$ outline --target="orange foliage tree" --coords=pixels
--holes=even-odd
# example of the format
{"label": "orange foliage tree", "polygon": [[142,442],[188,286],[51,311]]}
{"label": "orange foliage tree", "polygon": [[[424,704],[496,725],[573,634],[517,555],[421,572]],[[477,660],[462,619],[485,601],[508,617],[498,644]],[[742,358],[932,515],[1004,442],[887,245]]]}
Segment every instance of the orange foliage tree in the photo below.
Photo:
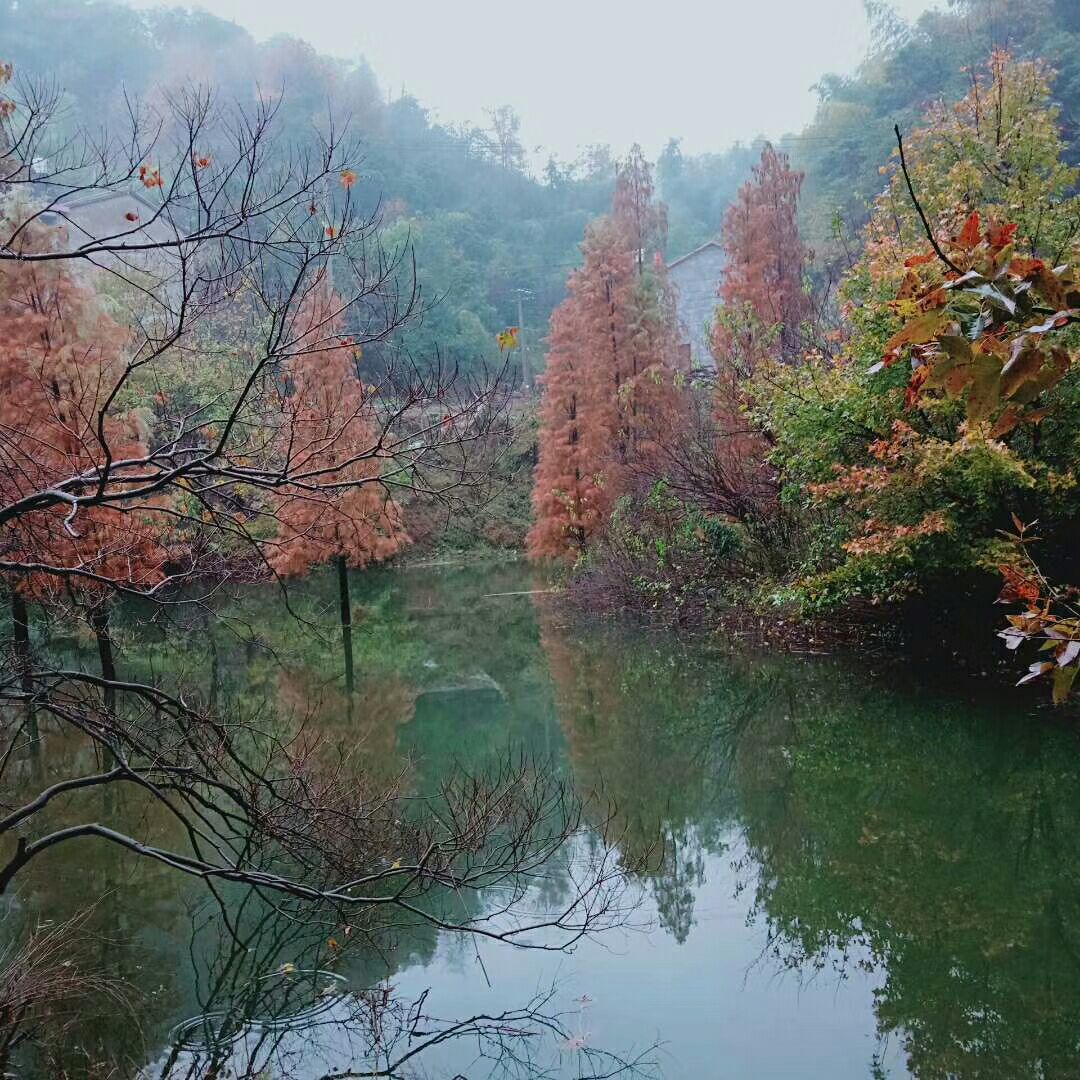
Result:
{"label": "orange foliage tree", "polygon": [[[135,408],[114,407],[118,385],[127,367],[128,332],[104,311],[98,298],[70,261],[2,263],[0,270],[0,418],[5,434],[0,451],[0,498],[8,505],[48,490],[66,478],[93,470],[106,474],[113,459],[138,458],[146,453],[145,431]],[[70,600],[87,612],[98,643],[104,678],[115,679],[115,665],[108,628],[109,606],[117,592],[151,593],[165,578],[170,554],[151,515],[162,509],[158,498],[125,512],[106,505],[93,506],[76,519],[64,502],[33,509],[6,523],[0,533],[0,564],[11,599],[16,651],[21,667],[28,663],[28,599],[57,604]],[[46,250],[52,242],[46,229],[34,224],[20,238],[29,250]]]}
{"label": "orange foliage tree", "polygon": [[650,169],[637,146],[619,172],[612,215],[590,224],[582,248],[584,265],[570,276],[567,298],[553,314],[540,414],[539,457],[533,492],[535,522],[528,544],[533,556],[560,556],[584,550],[619,498],[629,490],[634,471],[653,446],[658,433],[680,402],[677,322],[673,295],[662,258],[667,215],[654,201]]}
{"label": "orange foliage tree", "polygon": [[800,238],[797,217],[803,174],[792,170],[788,156],[766,143],[760,161],[726,213],[721,234],[728,260],[718,294],[726,309],[713,326],[713,351],[719,361],[735,356],[749,368],[776,346],[785,359],[795,358],[799,350],[800,328],[810,309],[803,284],[803,271],[808,256]]}
{"label": "orange foliage tree", "polygon": [[[301,576],[317,565],[333,562],[337,570],[347,690],[353,691],[352,610],[347,571],[389,558],[408,542],[398,505],[380,484],[383,455],[370,397],[357,372],[358,352],[341,333],[340,299],[328,291],[309,297],[298,313],[297,353],[286,366],[291,389],[282,405],[283,420],[280,433],[292,480],[273,509],[279,534],[267,553],[270,566],[280,576]],[[333,475],[335,481],[329,486],[318,481],[324,475]]]}

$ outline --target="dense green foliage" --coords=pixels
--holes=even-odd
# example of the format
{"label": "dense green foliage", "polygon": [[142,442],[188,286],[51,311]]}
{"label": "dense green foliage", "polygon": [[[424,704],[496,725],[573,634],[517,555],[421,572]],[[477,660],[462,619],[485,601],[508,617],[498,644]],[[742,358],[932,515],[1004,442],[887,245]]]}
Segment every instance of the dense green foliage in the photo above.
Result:
{"label": "dense green foliage", "polygon": [[826,75],[817,86],[822,99],[814,122],[789,145],[796,166],[806,173],[804,196],[804,230],[811,246],[822,252],[838,253],[832,243],[838,221],[844,222],[849,236],[867,220],[872,202],[881,188],[880,168],[894,148],[893,123],[912,128],[933,101],[960,99],[970,87],[971,72],[996,48],[1006,48],[1020,58],[1040,57],[1058,72],[1054,94],[1061,104],[1067,160],[1076,160],[1080,136],[1080,17],[1072,0],[955,0],[944,10],[928,11],[913,27],[894,17],[886,3],[867,3],[875,22],[874,48],[853,76]]}
{"label": "dense green foliage", "polygon": [[1072,194],[1078,173],[1062,163],[1066,152],[1045,73],[1039,65],[996,55],[960,104],[930,111],[908,141],[909,176],[943,248],[943,258],[930,249],[901,169],[891,168],[890,187],[877,199],[860,258],[841,286],[843,329],[834,356],[814,351],[799,365],[766,364],[752,379],[756,418],[769,431],[787,502],[810,508],[827,503],[839,510],[826,518],[798,573],[797,596],[814,608],[829,608],[852,599],[894,600],[960,574],[992,569],[1006,560],[997,531],[1010,525],[1010,512],[1045,522],[1060,556],[1069,551],[1078,511],[1075,478],[1078,393],[1070,354],[1076,334],[1068,325],[1075,294],[1068,273],[1048,267],[1075,262],[1080,208]]}

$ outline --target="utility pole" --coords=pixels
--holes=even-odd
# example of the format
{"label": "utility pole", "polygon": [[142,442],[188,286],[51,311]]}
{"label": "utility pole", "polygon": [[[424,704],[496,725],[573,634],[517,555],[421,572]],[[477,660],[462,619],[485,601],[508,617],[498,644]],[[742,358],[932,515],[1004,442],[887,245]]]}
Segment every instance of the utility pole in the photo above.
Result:
{"label": "utility pole", "polygon": [[523,305],[523,300],[526,290],[518,289],[517,294],[517,302],[519,337],[521,356],[523,387],[530,396],[533,388],[531,371],[528,358],[527,339],[524,326]]}

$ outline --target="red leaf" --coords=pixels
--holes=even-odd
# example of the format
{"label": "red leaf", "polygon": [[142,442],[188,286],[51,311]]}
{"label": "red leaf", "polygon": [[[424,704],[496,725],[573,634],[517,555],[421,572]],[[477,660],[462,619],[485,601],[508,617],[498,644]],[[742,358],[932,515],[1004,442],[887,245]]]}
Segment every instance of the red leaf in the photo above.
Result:
{"label": "red leaf", "polygon": [[1017,223],[1007,223],[1002,225],[992,224],[987,231],[987,240],[992,250],[996,252],[1001,250],[1013,242],[1018,227]]}
{"label": "red leaf", "polygon": [[1012,274],[1023,279],[1041,272],[1046,268],[1043,260],[1035,258],[1025,258],[1020,257],[1012,259],[1007,270]]}
{"label": "red leaf", "polygon": [[956,241],[957,245],[968,250],[972,249],[979,243],[981,219],[978,211],[974,211],[967,220]]}
{"label": "red leaf", "polygon": [[931,251],[921,255],[912,256],[905,260],[904,267],[911,268],[930,263],[937,257],[935,252]]}
{"label": "red leaf", "polygon": [[924,365],[915,369],[912,375],[907,389],[905,393],[905,409],[910,411],[916,403],[921,393],[923,385],[931,373],[931,367]]}
{"label": "red leaf", "polygon": [[1006,603],[1018,602],[1033,603],[1039,600],[1040,592],[1038,584],[1015,568],[1007,565],[1000,565],[999,570],[1006,582],[999,596],[999,601]]}

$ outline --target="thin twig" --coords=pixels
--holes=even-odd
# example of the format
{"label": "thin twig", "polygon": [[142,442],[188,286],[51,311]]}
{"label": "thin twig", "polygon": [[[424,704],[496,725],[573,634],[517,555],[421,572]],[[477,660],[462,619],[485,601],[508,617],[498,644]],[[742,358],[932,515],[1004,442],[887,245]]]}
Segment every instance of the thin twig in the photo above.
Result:
{"label": "thin twig", "polygon": [[895,123],[894,130],[897,138],[902,171],[905,179],[910,197],[920,218],[926,234],[935,252],[939,258],[947,267],[958,275],[962,275],[962,271],[949,259],[939,244],[935,236],[924,211],[916,195],[907,167],[902,136],[899,125]]}

